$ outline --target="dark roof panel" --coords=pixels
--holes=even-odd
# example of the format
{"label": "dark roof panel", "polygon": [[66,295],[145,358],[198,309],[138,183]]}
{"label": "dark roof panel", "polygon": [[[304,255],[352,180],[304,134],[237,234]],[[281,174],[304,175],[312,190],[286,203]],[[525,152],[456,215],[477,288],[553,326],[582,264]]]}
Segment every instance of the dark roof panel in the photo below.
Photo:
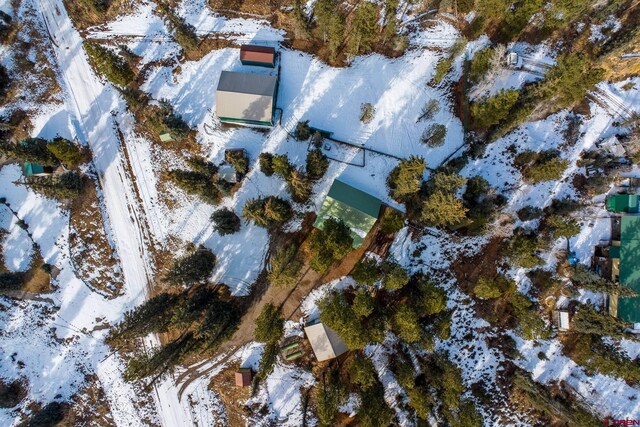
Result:
{"label": "dark roof panel", "polygon": [[242,73],[238,72],[222,71],[218,85],[217,90],[227,92],[243,93],[264,96],[273,96],[275,92],[275,88],[277,83],[277,78],[274,76],[252,73]]}

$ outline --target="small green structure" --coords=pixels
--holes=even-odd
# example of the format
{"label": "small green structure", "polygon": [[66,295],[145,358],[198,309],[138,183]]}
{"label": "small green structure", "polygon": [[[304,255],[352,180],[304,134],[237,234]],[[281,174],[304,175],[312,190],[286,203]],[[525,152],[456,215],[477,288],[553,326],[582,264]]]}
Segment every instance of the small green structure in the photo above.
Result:
{"label": "small green structure", "polygon": [[[621,221],[620,262],[619,282],[623,285],[633,290],[637,293],[640,293],[640,216],[622,216]],[[620,319],[632,323],[640,323],[640,297],[620,297],[618,300],[617,312]]]}
{"label": "small green structure", "polygon": [[638,213],[640,210],[639,208],[640,204],[640,195],[622,194],[616,194],[618,195],[608,196],[605,203],[607,211],[622,213]]}
{"label": "small green structure", "polygon": [[172,133],[167,132],[163,132],[159,135],[161,142],[169,142],[174,141],[174,139],[171,134]]}
{"label": "small green structure", "polygon": [[323,229],[324,223],[328,218],[332,218],[344,221],[350,229],[353,240],[353,247],[357,248],[362,245],[366,236],[375,223],[379,216],[382,203],[379,199],[342,181],[336,179],[333,183],[325,200],[314,224],[314,228]]}
{"label": "small green structure", "polygon": [[53,168],[49,166],[44,166],[37,164],[29,162],[25,162],[23,165],[24,173],[26,177],[35,176],[39,176],[48,175],[53,173]]}

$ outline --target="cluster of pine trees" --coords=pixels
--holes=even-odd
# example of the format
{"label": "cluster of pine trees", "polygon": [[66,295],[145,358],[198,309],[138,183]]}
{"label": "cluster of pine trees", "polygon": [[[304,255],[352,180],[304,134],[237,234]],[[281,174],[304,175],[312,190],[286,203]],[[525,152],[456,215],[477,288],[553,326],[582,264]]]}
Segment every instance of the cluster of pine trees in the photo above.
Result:
{"label": "cluster of pine trees", "polygon": [[414,363],[408,349],[402,348],[394,358],[391,367],[399,383],[407,394],[409,406],[420,421],[426,422],[434,417],[440,423],[448,425],[464,427],[479,427],[483,425],[481,416],[472,400],[463,396],[465,388],[460,368],[453,364],[444,352],[421,354],[414,353],[419,372],[414,367]]}
{"label": "cluster of pine trees", "polygon": [[124,87],[130,84],[135,79],[135,73],[129,63],[121,56],[109,49],[95,43],[86,42],[84,45],[85,50],[90,61],[93,66],[98,73],[102,74],[109,80],[115,84]]}
{"label": "cluster of pine trees", "polygon": [[125,315],[125,319],[113,330],[108,340],[111,345],[117,347],[125,346],[140,350],[132,343],[152,333],[169,333],[174,338],[158,349],[149,354],[136,353],[130,358],[124,378],[131,381],[149,377],[155,379],[191,355],[212,352],[233,333],[239,321],[239,312],[233,303],[221,297],[213,288],[206,286],[197,286],[178,293],[164,293],[154,297]]}
{"label": "cluster of pine trees", "polygon": [[260,168],[263,173],[268,176],[277,175],[286,181],[288,191],[293,201],[299,203],[306,203],[311,196],[314,183],[323,177],[330,163],[327,158],[319,149],[315,149],[308,152],[306,160],[306,171],[296,167],[290,163],[287,155],[276,155],[269,153],[261,153],[259,159]]}
{"label": "cluster of pine trees", "polygon": [[[384,340],[386,331],[391,330],[404,341],[410,343],[417,343],[427,349],[433,349],[435,336],[444,339],[449,337],[450,316],[446,309],[447,296],[444,290],[436,286],[426,277],[419,275],[409,278],[397,264],[385,263],[379,266],[365,265],[358,267],[361,271],[354,271],[354,278],[359,282],[356,288],[331,293],[319,303],[321,321],[337,332],[351,350],[361,349],[368,343],[380,343]],[[381,277],[385,287],[380,289],[371,284],[374,277],[376,281]]]}
{"label": "cluster of pine trees", "polygon": [[[76,168],[86,159],[87,153],[76,144],[62,137],[57,137],[50,141],[40,138],[28,138],[17,143],[5,141],[0,142],[0,152],[9,158],[55,168],[62,164],[71,169]],[[27,183],[33,190],[51,198],[61,200],[77,198],[81,195],[84,187],[84,182],[81,174],[75,170],[69,170],[59,174],[53,174],[42,176],[31,176],[27,178]]]}
{"label": "cluster of pine trees", "polygon": [[335,365],[321,371],[318,376],[312,395],[312,402],[321,426],[331,426],[336,425],[339,414],[339,408],[346,403],[351,393],[359,396],[361,402],[357,410],[356,419],[359,426],[366,427],[374,427],[391,424],[394,419],[394,412],[387,404],[384,399],[385,391],[383,386],[371,361],[361,352],[353,352],[344,364]]}
{"label": "cluster of pine trees", "polygon": [[[197,196],[202,200],[208,203],[215,205],[219,204],[223,197],[230,194],[234,184],[228,182],[220,177],[218,173],[219,168],[211,162],[199,156],[193,156],[186,160],[189,169],[171,169],[166,174],[167,179],[188,194]],[[239,230],[239,224],[233,224],[234,219],[227,213],[220,212],[212,216],[212,220],[217,223],[224,224],[221,229],[223,232],[228,234]],[[236,170],[241,167],[246,173],[248,161],[245,157],[242,164],[236,161]]]}
{"label": "cluster of pine trees", "polygon": [[[362,54],[374,51],[393,52],[402,52],[408,44],[406,37],[399,34],[399,22],[397,17],[399,4],[398,0],[385,0],[382,5],[369,2],[359,2],[354,9],[347,8],[346,4],[333,0],[318,0],[314,5],[312,22],[305,13],[300,3],[296,5],[290,15],[292,32],[295,38],[306,40],[311,39],[324,47],[319,54],[332,63],[336,63],[339,57],[344,54],[349,58]],[[380,16],[383,9],[384,15]]]}

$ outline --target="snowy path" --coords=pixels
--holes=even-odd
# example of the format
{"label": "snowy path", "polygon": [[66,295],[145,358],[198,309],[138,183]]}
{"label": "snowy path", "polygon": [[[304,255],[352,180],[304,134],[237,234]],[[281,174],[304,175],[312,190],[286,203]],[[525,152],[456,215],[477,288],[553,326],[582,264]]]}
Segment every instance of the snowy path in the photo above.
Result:
{"label": "snowy path", "polygon": [[[119,95],[111,86],[102,84],[94,74],[84,53],[82,39],[72,25],[61,0],[48,0],[40,3],[40,8],[54,47],[63,87],[67,94],[66,101],[78,120],[77,133],[91,148],[116,246],[119,254],[125,280],[126,298],[130,307],[140,304],[146,297],[152,274],[152,262],[147,247],[151,239],[149,235],[142,205],[135,192],[135,178],[127,170],[127,162],[114,127],[111,111],[123,109],[124,102]],[[192,425],[190,417],[183,412],[171,381],[163,381],[158,386],[155,398],[159,417],[164,426]],[[100,381],[107,384],[113,382],[113,373],[98,368]],[[149,337],[148,342],[157,345],[156,337]],[[121,408],[112,407],[114,413]],[[111,388],[107,387],[105,391],[109,392]]]}

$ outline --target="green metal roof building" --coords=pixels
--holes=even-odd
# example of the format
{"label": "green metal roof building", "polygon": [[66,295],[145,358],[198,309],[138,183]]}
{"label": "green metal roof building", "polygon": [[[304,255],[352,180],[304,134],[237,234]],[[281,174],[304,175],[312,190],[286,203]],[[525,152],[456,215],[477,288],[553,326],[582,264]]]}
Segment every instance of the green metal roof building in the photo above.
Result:
{"label": "green metal roof building", "polygon": [[[619,280],[621,284],[632,289],[640,294],[640,216],[622,216],[621,221],[620,264],[620,269]],[[627,322],[640,323],[640,297],[620,297],[618,301],[618,317]]]}
{"label": "green metal roof building", "polygon": [[618,194],[606,198],[606,209],[609,211],[623,213],[639,213],[640,195]]}
{"label": "green metal roof building", "polygon": [[353,247],[358,249],[363,243],[364,239],[375,223],[378,218],[382,204],[380,200],[365,192],[336,179],[333,183],[318,215],[314,227],[319,229],[323,229],[324,222],[329,218],[340,219],[344,221],[350,229],[353,240]]}

